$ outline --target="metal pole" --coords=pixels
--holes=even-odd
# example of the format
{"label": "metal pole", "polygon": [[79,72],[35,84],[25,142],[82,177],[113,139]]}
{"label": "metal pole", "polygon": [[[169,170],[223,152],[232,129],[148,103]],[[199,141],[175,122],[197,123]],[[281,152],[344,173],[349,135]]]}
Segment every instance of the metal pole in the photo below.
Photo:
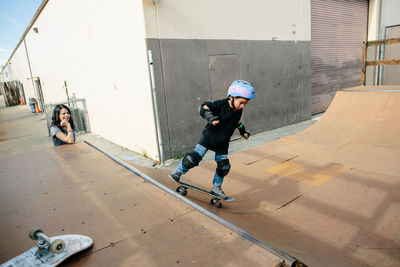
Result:
{"label": "metal pole", "polygon": [[152,88],[153,98],[153,103],[155,116],[157,133],[159,154],[161,165],[164,161],[163,148],[163,144],[162,140],[160,123],[158,109],[156,91],[156,87],[153,62],[152,54],[151,50],[148,50],[149,63],[150,67],[150,72]]}
{"label": "metal pole", "polygon": [[67,98],[68,106],[70,106],[70,102],[69,104],[70,101],[68,89],[66,80],[64,80],[64,86],[66,93]]}
{"label": "metal pole", "polygon": [[[35,86],[33,78],[32,70],[31,66],[28,52],[26,43],[25,39],[23,39],[25,50],[27,58],[28,67],[29,69],[30,77],[32,84],[34,92],[37,93],[37,90],[35,90]],[[37,99],[39,100],[39,95],[37,95]]]}

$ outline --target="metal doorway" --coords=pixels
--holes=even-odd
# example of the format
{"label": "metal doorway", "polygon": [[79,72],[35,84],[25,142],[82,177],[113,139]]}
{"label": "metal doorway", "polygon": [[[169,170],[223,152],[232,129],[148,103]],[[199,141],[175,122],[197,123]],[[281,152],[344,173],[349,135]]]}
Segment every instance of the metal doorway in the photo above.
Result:
{"label": "metal doorway", "polygon": [[40,111],[43,112],[45,104],[45,103],[44,99],[41,85],[39,77],[32,77],[35,88],[35,91],[37,98]]}

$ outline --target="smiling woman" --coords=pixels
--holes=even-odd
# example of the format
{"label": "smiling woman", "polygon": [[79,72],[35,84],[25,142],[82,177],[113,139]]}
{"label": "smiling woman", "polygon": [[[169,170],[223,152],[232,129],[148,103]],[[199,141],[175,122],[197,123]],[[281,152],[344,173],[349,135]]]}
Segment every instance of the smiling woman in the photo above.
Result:
{"label": "smiling woman", "polygon": [[67,144],[71,144],[75,143],[75,130],[76,128],[71,117],[71,113],[69,108],[64,105],[60,104],[55,106],[52,117],[52,122],[50,130],[51,135],[54,146],[58,146]]}

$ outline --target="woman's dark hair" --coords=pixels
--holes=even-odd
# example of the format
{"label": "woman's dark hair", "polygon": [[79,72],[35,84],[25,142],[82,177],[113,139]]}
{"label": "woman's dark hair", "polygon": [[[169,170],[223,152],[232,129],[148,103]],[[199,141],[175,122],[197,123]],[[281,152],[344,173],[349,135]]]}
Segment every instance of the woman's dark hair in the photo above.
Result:
{"label": "woman's dark hair", "polygon": [[[61,109],[66,109],[69,113],[71,115],[71,112],[68,106],[61,104],[59,104],[54,107],[54,108],[52,116],[52,122],[51,126],[56,126],[60,128],[60,129],[62,128],[60,124],[60,113]],[[71,116],[69,122],[71,126],[72,129],[75,129],[75,126],[73,121],[72,116]]]}

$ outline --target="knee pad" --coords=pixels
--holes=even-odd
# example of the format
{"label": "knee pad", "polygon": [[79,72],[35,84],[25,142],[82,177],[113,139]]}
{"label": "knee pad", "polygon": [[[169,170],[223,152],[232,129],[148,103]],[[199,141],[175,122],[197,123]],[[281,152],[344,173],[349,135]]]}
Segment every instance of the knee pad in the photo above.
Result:
{"label": "knee pad", "polygon": [[202,159],[202,157],[195,151],[193,152],[186,154],[182,161],[183,166],[188,169],[192,168],[199,165],[199,163]]}
{"label": "knee pad", "polygon": [[229,172],[231,167],[229,160],[230,159],[224,159],[217,162],[217,167],[216,171],[218,175],[218,176],[222,177],[226,176]]}

